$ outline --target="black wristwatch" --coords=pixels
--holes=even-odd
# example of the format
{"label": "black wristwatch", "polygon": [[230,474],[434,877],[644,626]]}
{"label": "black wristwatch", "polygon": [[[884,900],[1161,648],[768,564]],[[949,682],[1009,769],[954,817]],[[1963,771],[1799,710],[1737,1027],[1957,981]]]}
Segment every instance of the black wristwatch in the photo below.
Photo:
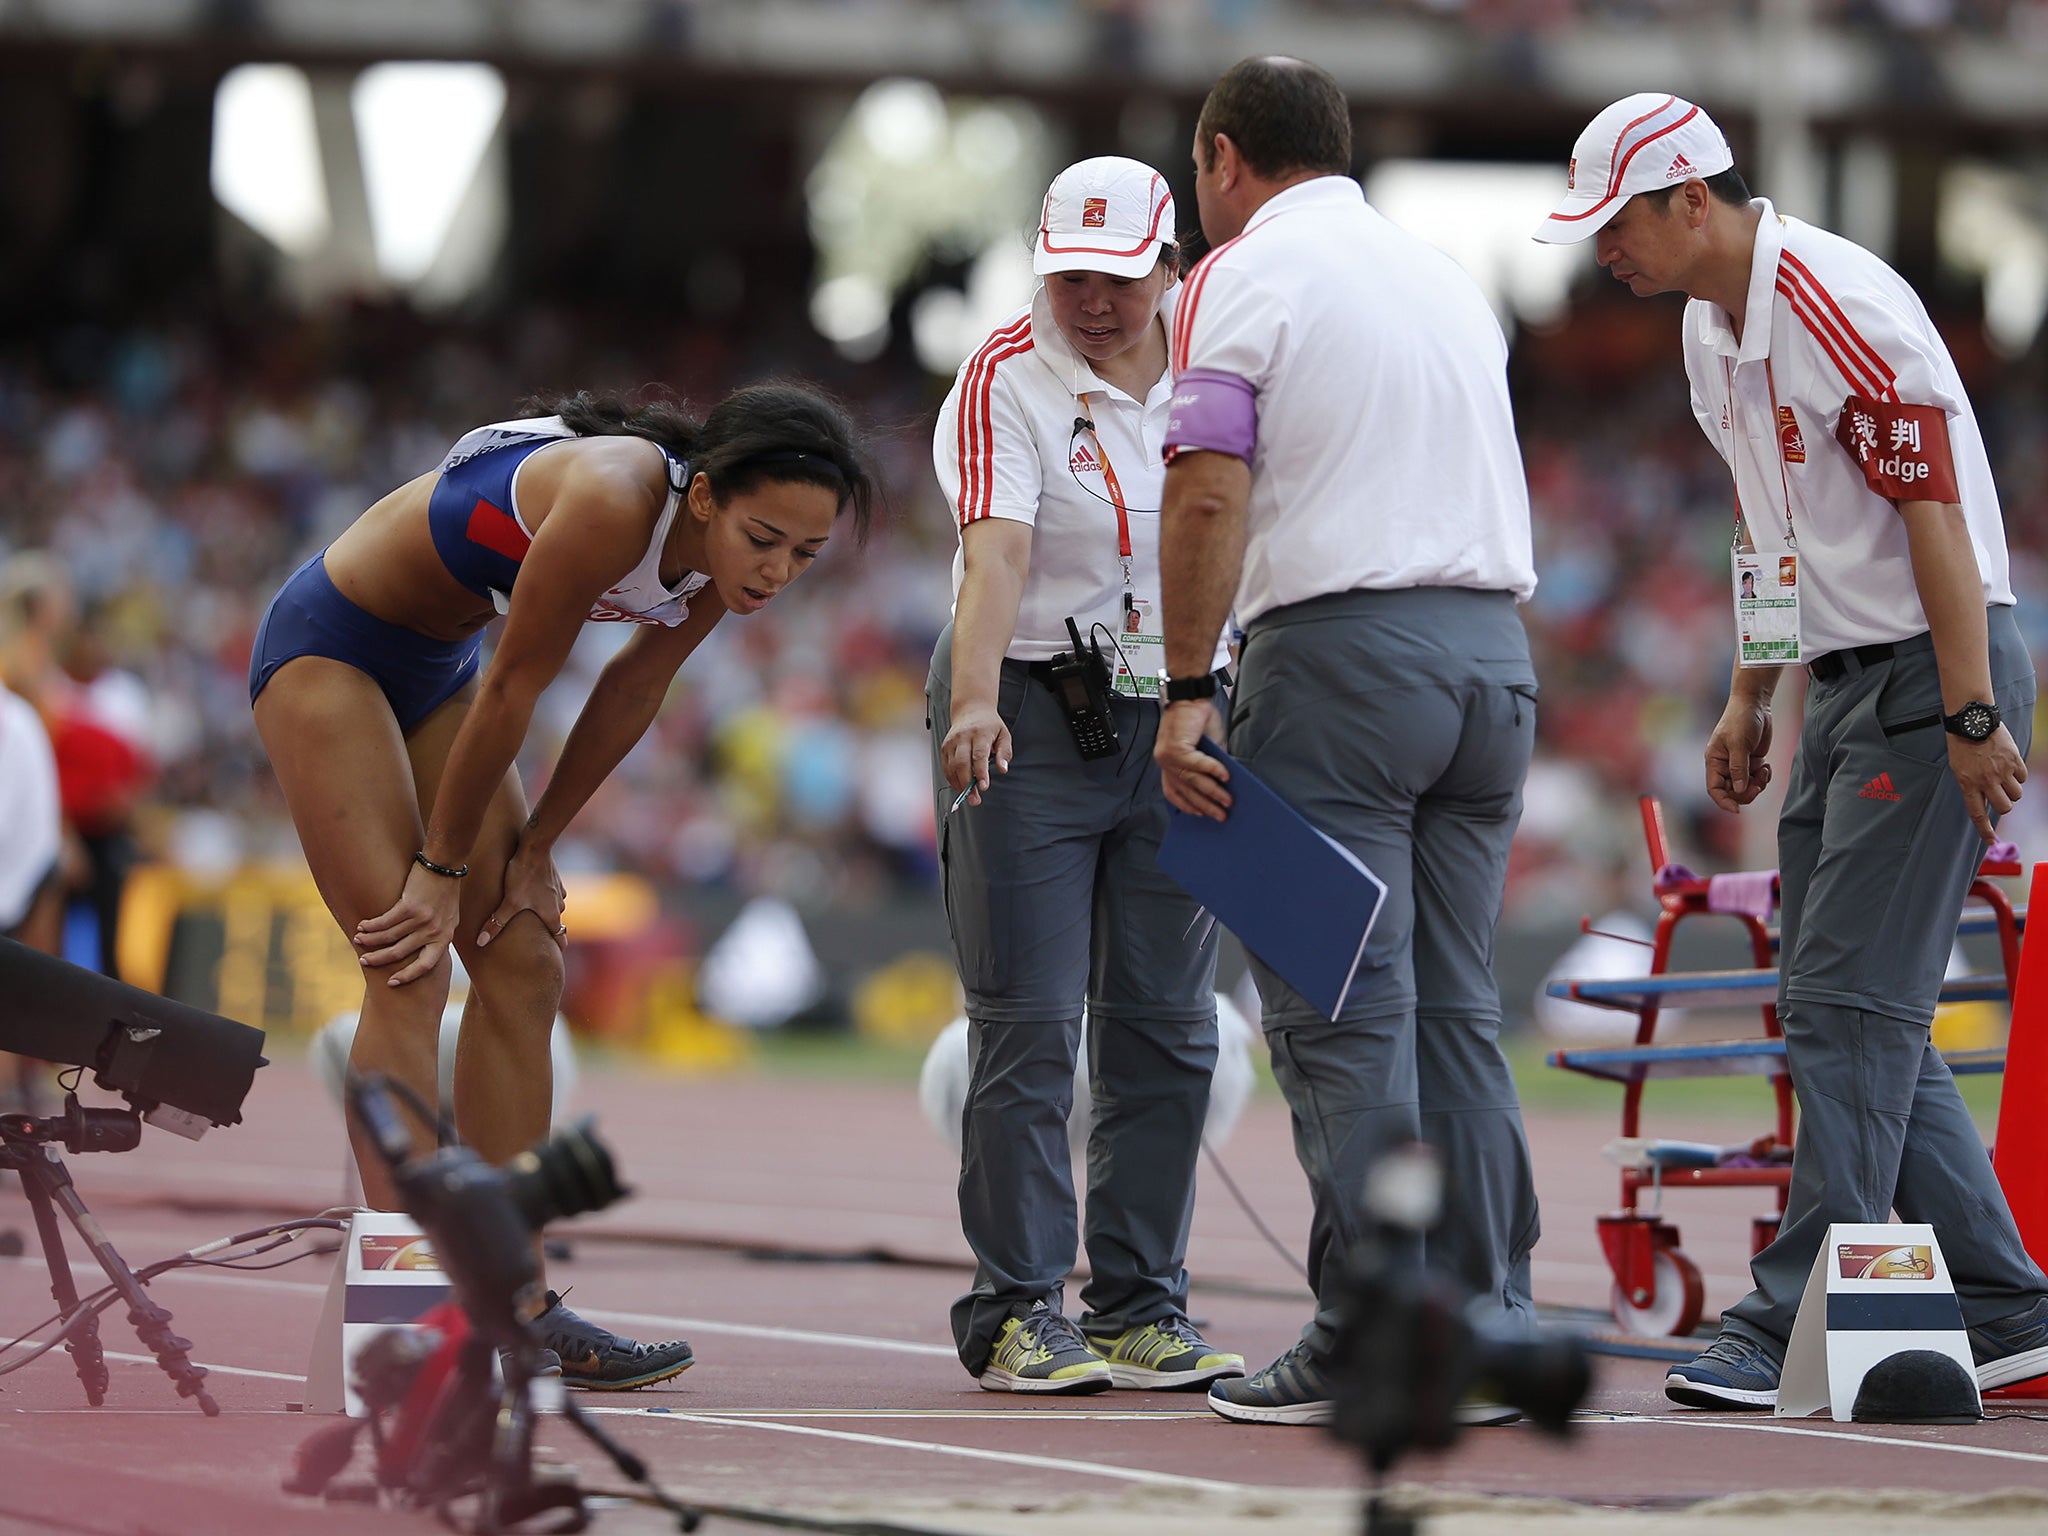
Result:
{"label": "black wristwatch", "polygon": [[1966,703],[1952,714],[1944,716],[1942,722],[1946,730],[1973,743],[1983,743],[2002,725],[2001,711],[1993,704],[1973,700]]}
{"label": "black wristwatch", "polygon": [[1212,670],[1192,677],[1182,678],[1170,678],[1165,682],[1164,696],[1168,702],[1211,699],[1218,693],[1218,679]]}

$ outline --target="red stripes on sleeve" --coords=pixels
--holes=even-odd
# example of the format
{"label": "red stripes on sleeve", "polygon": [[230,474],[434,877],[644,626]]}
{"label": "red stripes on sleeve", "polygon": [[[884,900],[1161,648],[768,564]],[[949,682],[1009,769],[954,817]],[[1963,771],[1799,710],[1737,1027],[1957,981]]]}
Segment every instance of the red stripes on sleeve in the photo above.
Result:
{"label": "red stripes on sleeve", "polygon": [[1205,285],[1216,261],[1250,231],[1245,231],[1214,249],[1194,268],[1185,281],[1186,290],[1177,306],[1173,333],[1170,338],[1169,369],[1176,374],[1187,370],[1194,316]]}
{"label": "red stripes on sleeve", "polygon": [[1860,334],[1837,303],[1804,264],[1788,250],[1782,253],[1776,287],[1854,391],[1875,400],[1896,399],[1896,374]]}
{"label": "red stripes on sleeve", "polygon": [[993,333],[971,360],[963,376],[957,410],[957,446],[960,480],[958,515],[961,526],[990,514],[993,484],[993,447],[989,401],[998,364],[1032,349],[1031,319],[1028,314]]}

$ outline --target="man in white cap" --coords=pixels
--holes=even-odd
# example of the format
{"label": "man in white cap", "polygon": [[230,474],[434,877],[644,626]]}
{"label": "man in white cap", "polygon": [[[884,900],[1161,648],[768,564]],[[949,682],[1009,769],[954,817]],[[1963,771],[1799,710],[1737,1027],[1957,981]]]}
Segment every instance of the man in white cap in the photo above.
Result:
{"label": "man in white cap", "polygon": [[1574,144],[1565,197],[1535,237],[1556,244],[1595,238],[1598,260],[1638,295],[1687,292],[1683,346],[1695,417],[1733,472],[1738,507],[1730,560],[1737,652],[1728,704],[1706,747],[1707,790],[1719,807],[1736,814],[1770,782],[1771,698],[1784,665],[1805,664],[1812,685],[1779,828],[1782,939],[1778,1009],[1802,1114],[1788,1207],[1779,1237],[1752,1262],[1756,1290],[1724,1315],[1721,1334],[1698,1359],[1669,1373],[1666,1394],[1682,1405],[1770,1409],[1799,1299],[1830,1222],[1932,1222],[1953,1275],[1985,1389],[2048,1373],[2048,1281],[2025,1252],[1977,1131],[1930,1036],[1930,1023],[1962,902],[1998,816],[2020,797],[2035,700],[2035,675],[2015,621],[2002,519],[1982,439],[1953,361],[1916,293],[1877,256],[1749,196],[1724,136],[1700,107],[1674,96],[1645,92],[1605,108]]}
{"label": "man in white cap", "polygon": [[[1113,1388],[1196,1389],[1243,1371],[1242,1357],[1213,1349],[1186,1319],[1186,1253],[1202,1129],[1218,1047],[1214,986],[1215,941],[1192,900],[1154,866],[1167,815],[1149,748],[1160,717],[1159,553],[1160,457],[1173,390],[1166,355],[1178,273],[1173,201],[1162,174],[1134,160],[1103,156],[1068,167],[1048,190],[1035,245],[1038,291],[965,362],[937,421],[933,462],[960,529],[953,622],[938,640],[927,688],[946,913],[971,1023],[959,1200],[963,1231],[978,1263],[973,1287],[951,1311],[960,1360],[986,1390],[1073,1394]],[[1066,1131],[1086,1002],[1093,1103],[1085,1212],[1078,1214]],[[1080,1238],[1090,1262],[1078,1326],[1062,1306]],[[1077,632],[1109,664],[1059,667]],[[1204,654],[1211,672],[1226,665],[1217,619]]]}
{"label": "man in white cap", "polygon": [[[1420,1284],[1425,1261],[1470,1291],[1474,1319],[1503,1332],[1530,1329],[1529,1254],[1538,1234],[1537,1205],[1514,1080],[1499,1047],[1500,1003],[1490,956],[1535,728],[1535,678],[1517,605],[1535,587],[1527,493],[1505,377],[1506,339],[1478,287],[1452,260],[1379,215],[1352,176],[1349,104],[1329,73],[1295,58],[1253,58],[1233,66],[1214,85],[1199,116],[1194,158],[1201,222],[1216,250],[1188,277],[1174,332],[1175,385],[1162,531],[1169,706],[1156,749],[1168,798],[1182,810],[1227,819],[1232,804],[1225,770],[1197,744],[1225,724],[1212,710],[1206,645],[1233,606],[1248,635],[1228,732],[1232,754],[1388,883],[1378,922],[1338,1018],[1328,1019],[1273,971],[1255,966],[1274,1073],[1292,1111],[1297,1152],[1315,1198],[1307,1262],[1317,1308],[1296,1344],[1259,1373],[1211,1387],[1211,1409],[1238,1421],[1315,1425],[1333,1417],[1331,1359],[1345,1293],[1344,1262],[1374,1232],[1364,1190],[1371,1165],[1391,1147],[1423,1139],[1439,1151],[1449,1187],[1444,1219],[1426,1240],[1385,1237],[1387,1261]],[[1467,1405],[1492,1420],[1515,1415],[1497,1405]]]}

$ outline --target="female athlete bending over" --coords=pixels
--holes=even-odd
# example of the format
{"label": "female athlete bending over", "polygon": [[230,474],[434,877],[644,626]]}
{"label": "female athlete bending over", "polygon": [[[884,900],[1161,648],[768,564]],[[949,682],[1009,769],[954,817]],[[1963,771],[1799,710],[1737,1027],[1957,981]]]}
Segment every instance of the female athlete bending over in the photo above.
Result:
{"label": "female athlete bending over", "polygon": [[[454,1075],[459,1132],[482,1156],[501,1163],[547,1134],[551,1098],[549,1035],[562,992],[563,892],[550,855],[566,825],[650,725],[678,668],[725,613],[755,613],[814,562],[846,508],[863,542],[872,516],[873,482],[841,410],[807,388],[771,383],[734,392],[700,424],[662,403],[632,408],[579,393],[545,416],[484,426],[459,439],[438,468],[387,495],[289,579],[270,604],[257,637],[249,678],[255,718],[321,894],[360,956],[368,982],[350,1065],[395,1076],[434,1103],[439,1022],[449,989],[451,947],[471,976]],[[603,670],[531,815],[513,764],[537,702],[587,621],[632,621],[640,626]],[[688,1344],[636,1345],[582,1320],[550,1293],[535,1326],[573,1384],[619,1389],[661,1381],[693,1363]],[[389,1209],[396,1198],[380,1158],[351,1125],[367,1199]],[[489,665],[479,676],[480,632],[501,612],[506,620]]]}

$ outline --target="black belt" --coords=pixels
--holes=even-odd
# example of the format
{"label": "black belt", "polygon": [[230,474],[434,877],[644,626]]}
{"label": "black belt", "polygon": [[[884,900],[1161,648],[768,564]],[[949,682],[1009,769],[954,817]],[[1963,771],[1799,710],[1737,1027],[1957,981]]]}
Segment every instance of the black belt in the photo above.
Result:
{"label": "black belt", "polygon": [[[1050,682],[1055,663],[1051,660],[1038,660],[1025,663],[1029,675],[1041,681]],[[1234,687],[1234,678],[1229,668],[1217,668],[1214,674],[1220,686],[1226,689]]]}
{"label": "black belt", "polygon": [[1807,664],[1810,675],[1815,679],[1824,682],[1836,681],[1848,672],[1851,657],[1862,669],[1893,659],[1899,648],[1895,643],[1876,643],[1827,653],[1817,657]]}

